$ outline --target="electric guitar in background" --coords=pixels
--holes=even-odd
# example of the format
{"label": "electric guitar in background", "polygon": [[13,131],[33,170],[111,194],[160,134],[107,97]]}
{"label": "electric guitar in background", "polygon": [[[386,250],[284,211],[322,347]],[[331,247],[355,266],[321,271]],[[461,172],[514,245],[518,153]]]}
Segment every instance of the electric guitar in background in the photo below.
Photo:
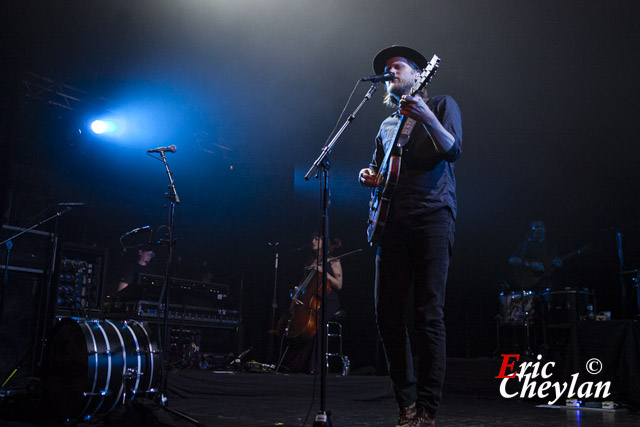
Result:
{"label": "electric guitar in background", "polygon": [[[409,140],[417,121],[402,114],[395,135],[393,145],[387,150],[378,170],[376,185],[372,192],[367,231],[368,242],[372,245],[381,235],[388,217],[391,198],[398,181],[401,162],[402,148]],[[440,58],[435,54],[422,72],[408,94],[413,96],[428,84],[439,67]]]}
{"label": "electric guitar in background", "polygon": [[564,262],[578,256],[589,254],[592,250],[591,245],[584,245],[583,247],[552,259],[548,257],[539,260],[527,259],[522,260],[520,267],[523,270],[520,272],[523,284],[526,289],[530,289],[536,287],[541,281],[543,279],[551,277],[556,271],[564,265]]}

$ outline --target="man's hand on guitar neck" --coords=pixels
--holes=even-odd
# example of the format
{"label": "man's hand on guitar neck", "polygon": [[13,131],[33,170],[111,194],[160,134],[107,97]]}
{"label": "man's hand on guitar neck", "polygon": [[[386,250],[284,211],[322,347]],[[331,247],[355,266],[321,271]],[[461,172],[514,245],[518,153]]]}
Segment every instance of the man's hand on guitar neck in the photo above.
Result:
{"label": "man's hand on guitar neck", "polygon": [[431,136],[436,148],[439,153],[446,153],[451,149],[455,141],[455,139],[451,133],[444,128],[435,115],[420,96],[403,95],[399,102],[401,114],[423,123]]}
{"label": "man's hand on guitar neck", "polygon": [[400,114],[404,115],[428,125],[432,125],[438,121],[437,117],[434,114],[428,107],[423,99],[418,95],[414,96],[408,95],[403,95],[399,102]]}
{"label": "man's hand on guitar neck", "polygon": [[374,169],[370,168],[365,168],[360,171],[359,176],[359,180],[360,184],[366,187],[377,187],[378,185],[377,179],[378,175]]}

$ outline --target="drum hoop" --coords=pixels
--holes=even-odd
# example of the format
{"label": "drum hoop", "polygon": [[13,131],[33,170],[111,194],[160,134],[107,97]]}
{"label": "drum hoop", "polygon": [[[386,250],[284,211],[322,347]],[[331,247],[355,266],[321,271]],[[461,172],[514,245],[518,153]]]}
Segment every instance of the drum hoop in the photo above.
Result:
{"label": "drum hoop", "polygon": [[584,289],[577,289],[561,290],[547,291],[543,293],[542,292],[542,296],[553,295],[570,295],[574,294],[576,295],[580,294],[589,295],[593,295],[596,293],[591,289],[586,288]]}
{"label": "drum hoop", "polygon": [[[83,414],[87,412],[94,398],[95,394],[98,376],[99,358],[97,344],[95,335],[92,329],[88,324],[86,320],[75,318],[74,319],[81,329],[84,328],[87,332],[93,346],[94,370],[94,376],[92,386],[90,393],[84,408],[81,413]],[[100,403],[98,407],[102,404]],[[94,411],[92,414],[96,412]]]}
{"label": "drum hoop", "polygon": [[[102,334],[105,341],[107,360],[107,373],[105,385],[103,390],[109,390],[109,385],[111,381],[112,368],[111,351],[110,341],[107,336],[106,332],[102,326],[99,321],[94,322]],[[104,397],[89,416],[95,415],[105,402]],[[102,396],[102,390],[101,394]]]}
{"label": "drum hoop", "polygon": [[127,359],[126,354],[126,350],[123,338],[120,332],[118,327],[111,321],[107,319],[104,319],[105,323],[111,326],[116,333],[122,350],[122,358],[123,362],[122,375],[122,380],[120,385],[120,389],[117,395],[117,397],[114,401],[112,407],[107,411],[109,412],[115,408],[119,401],[121,396],[123,395],[125,383],[126,365],[126,361]]}
{"label": "drum hoop", "polygon": [[148,384],[149,392],[153,383],[154,361],[154,351],[153,351],[151,339],[143,323],[137,321],[133,321],[138,324],[144,333],[147,343],[149,357],[150,369],[149,380]]}
{"label": "drum hoop", "polygon": [[[139,387],[140,381],[140,374],[142,370],[142,363],[139,344],[137,337],[133,329],[129,326],[127,322],[123,322],[123,324],[127,329],[131,335],[133,339],[135,345],[137,362],[137,366],[136,379],[134,387],[131,398],[132,399],[135,397]],[[126,364],[125,367],[126,370]],[[126,371],[125,374],[126,376]]]}

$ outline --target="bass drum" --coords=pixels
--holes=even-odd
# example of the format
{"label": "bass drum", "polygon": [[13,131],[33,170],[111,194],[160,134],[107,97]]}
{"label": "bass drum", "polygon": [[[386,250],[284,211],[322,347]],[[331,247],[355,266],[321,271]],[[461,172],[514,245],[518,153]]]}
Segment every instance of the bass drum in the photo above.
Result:
{"label": "bass drum", "polygon": [[546,323],[550,325],[557,324],[568,324],[589,318],[593,318],[595,310],[595,296],[594,291],[587,288],[576,288],[566,287],[562,290],[556,290],[546,289],[542,295],[544,304],[545,316]]}
{"label": "bass drum", "polygon": [[160,371],[161,353],[143,323],[133,320],[126,321],[92,320],[76,318],[63,318],[55,326],[47,343],[43,369],[44,373],[43,381],[45,398],[58,419],[72,421],[87,420],[97,415],[106,414],[118,405],[139,396],[153,397],[160,379]]}

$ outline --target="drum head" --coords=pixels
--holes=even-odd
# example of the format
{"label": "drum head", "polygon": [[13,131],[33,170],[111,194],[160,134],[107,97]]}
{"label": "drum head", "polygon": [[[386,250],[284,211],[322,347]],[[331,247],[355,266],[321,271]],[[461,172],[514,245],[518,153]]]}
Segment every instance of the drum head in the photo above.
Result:
{"label": "drum head", "polygon": [[47,343],[47,348],[43,367],[44,373],[43,379],[45,396],[51,410],[55,414],[57,419],[68,419],[78,417],[82,412],[85,405],[84,393],[86,389],[88,370],[87,348],[84,333],[76,320],[69,318],[65,318],[58,323],[53,330]]}

